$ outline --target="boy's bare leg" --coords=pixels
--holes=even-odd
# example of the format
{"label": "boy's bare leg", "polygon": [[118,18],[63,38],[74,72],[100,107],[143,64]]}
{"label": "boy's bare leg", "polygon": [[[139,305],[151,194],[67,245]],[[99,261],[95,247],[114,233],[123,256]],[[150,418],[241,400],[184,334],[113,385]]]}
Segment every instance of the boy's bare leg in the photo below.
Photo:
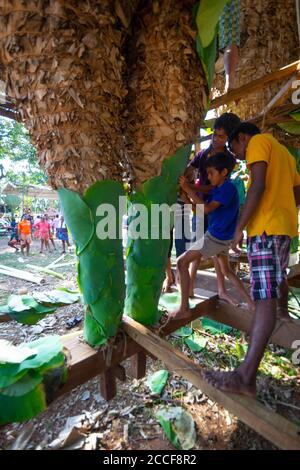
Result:
{"label": "boy's bare leg", "polygon": [[56,249],[55,243],[52,237],[51,239],[50,239],[54,249],[55,251]]}
{"label": "boy's bare leg", "polygon": [[283,279],[279,287],[280,293],[280,297],[277,301],[277,315],[279,319],[286,321],[290,321],[292,319],[291,318],[288,311],[288,301],[289,287],[287,281],[287,279]]}
{"label": "boy's bare leg", "polygon": [[26,245],[26,254],[28,257],[30,248],[30,243],[27,242]]}
{"label": "boy's bare leg", "polygon": [[276,307],[277,303],[276,299],[267,299],[255,301],[256,308],[252,323],[249,348],[245,359],[242,363],[235,371],[231,372],[206,371],[202,374],[206,380],[218,389],[228,392],[237,393],[248,395],[255,396],[256,392],[256,376],[259,365],[264,353],[270,337],[273,331],[276,321]]}
{"label": "boy's bare leg", "polygon": [[218,295],[221,300],[225,300],[226,301],[230,304],[236,307],[239,305],[238,301],[236,300],[232,297],[230,295],[227,291],[225,285],[225,278],[222,272],[221,266],[218,257],[214,256],[213,259],[216,273],[217,277]]}
{"label": "boy's bare leg", "polygon": [[24,250],[25,246],[24,243],[21,242],[21,254],[24,255]]}
{"label": "boy's bare leg", "polygon": [[199,263],[201,259],[201,254],[199,251],[189,250],[180,256],[177,261],[177,269],[179,273],[180,282],[181,290],[181,303],[179,309],[171,314],[172,318],[177,318],[175,319],[183,318],[189,315],[190,311],[189,306],[189,294],[190,282],[189,267],[192,262],[196,262]]}
{"label": "boy's bare leg", "polygon": [[219,255],[218,257],[223,275],[225,275],[230,281],[233,284],[237,291],[245,301],[248,307],[251,312],[254,312],[255,308],[255,304],[248,293],[243,283],[242,282],[232,270],[229,264],[228,260],[228,256],[224,255]]}
{"label": "boy's bare leg", "polygon": [[44,241],[42,238],[41,241],[40,253],[43,253]]}
{"label": "boy's bare leg", "polygon": [[238,46],[235,44],[231,44],[225,48],[224,55],[225,82],[225,88],[224,92],[227,93],[232,89],[236,88],[237,84],[237,80],[236,75],[239,56],[238,55]]}
{"label": "boy's bare leg", "polygon": [[170,292],[171,290],[171,286],[173,283],[173,274],[171,266],[171,258],[168,258],[167,263],[165,275],[165,278],[162,289],[162,292]]}
{"label": "boy's bare leg", "polygon": [[189,297],[193,298],[194,296],[194,291],[195,283],[197,272],[199,265],[199,261],[195,261],[191,263],[189,274],[190,274],[190,280],[189,293]]}
{"label": "boy's bare leg", "polygon": [[66,253],[65,241],[63,239],[62,242],[63,249],[62,253]]}

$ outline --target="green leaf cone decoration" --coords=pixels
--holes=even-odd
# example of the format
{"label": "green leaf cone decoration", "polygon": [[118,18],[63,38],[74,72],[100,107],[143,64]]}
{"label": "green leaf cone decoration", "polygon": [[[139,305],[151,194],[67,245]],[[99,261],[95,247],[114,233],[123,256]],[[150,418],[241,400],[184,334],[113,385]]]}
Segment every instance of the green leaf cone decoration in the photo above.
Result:
{"label": "green leaf cone decoration", "polygon": [[176,202],[176,198],[178,186],[178,178],[185,170],[190,152],[190,146],[184,146],[179,149],[174,156],[168,158],[163,162],[161,175],[153,178],[143,184],[141,189],[132,194],[129,201],[133,210],[139,202],[143,204],[148,208],[148,222],[147,239],[132,239],[130,229],[133,216],[129,220],[128,243],[126,264],[127,270],[127,284],[125,308],[126,313],[137,321],[146,325],[156,324],[161,314],[158,309],[158,303],[160,296],[161,290],[170,242],[169,238],[163,239],[164,236],[169,237],[169,233],[163,233],[161,229],[158,232],[158,239],[151,239],[151,228],[153,224],[153,220],[151,220],[151,208],[152,204],[164,204],[171,205]]}
{"label": "green leaf cone decoration", "polygon": [[[66,221],[77,247],[78,263],[78,283],[87,307],[84,326],[84,338],[90,345],[95,347],[106,343],[108,337],[115,335],[119,327],[123,311],[125,292],[124,268],[122,246],[122,219],[123,209],[120,205],[120,197],[125,198],[125,193],[121,183],[111,180],[99,181],[89,188],[82,198],[76,193],[65,189],[58,191]],[[115,217],[116,224],[112,227],[106,223],[110,214]]]}
{"label": "green leaf cone decoration", "polygon": [[[65,380],[67,371],[65,363],[65,357],[62,351],[62,345],[58,336],[49,336],[30,343],[24,343],[16,347],[9,345],[9,349],[13,362],[0,362],[0,425],[15,422],[21,422],[32,418],[41,412],[45,410],[50,397]],[[16,362],[25,354],[18,354],[26,348],[25,359],[20,362]],[[3,350],[6,346],[3,342],[1,345],[3,358]],[[12,347],[16,352],[12,353]]]}

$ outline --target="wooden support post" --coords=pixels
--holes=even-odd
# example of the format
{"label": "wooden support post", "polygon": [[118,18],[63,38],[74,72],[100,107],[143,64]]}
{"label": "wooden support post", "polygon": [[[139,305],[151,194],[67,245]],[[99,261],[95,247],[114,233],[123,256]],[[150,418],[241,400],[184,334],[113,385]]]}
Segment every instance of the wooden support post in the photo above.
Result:
{"label": "wooden support post", "polygon": [[103,398],[107,401],[109,401],[115,397],[116,395],[117,388],[116,387],[116,379],[115,375],[112,370],[109,369],[101,374],[100,377],[100,393]]}
{"label": "wooden support post", "polygon": [[256,400],[248,397],[235,394],[222,392],[206,382],[202,376],[202,368],[191,360],[187,358],[179,351],[174,348],[167,342],[156,335],[151,331],[127,316],[123,317],[123,327],[127,334],[137,343],[147,350],[153,353],[166,364],[169,369],[179,374],[195,386],[200,389],[213,400],[243,421],[246,424],[278,447],[284,449],[300,449],[300,427],[281,416],[269,410]]}
{"label": "wooden support post", "polygon": [[131,369],[130,367],[131,376],[136,379],[140,379],[144,377],[146,373],[146,359],[147,357],[144,351],[141,351],[131,357]]}

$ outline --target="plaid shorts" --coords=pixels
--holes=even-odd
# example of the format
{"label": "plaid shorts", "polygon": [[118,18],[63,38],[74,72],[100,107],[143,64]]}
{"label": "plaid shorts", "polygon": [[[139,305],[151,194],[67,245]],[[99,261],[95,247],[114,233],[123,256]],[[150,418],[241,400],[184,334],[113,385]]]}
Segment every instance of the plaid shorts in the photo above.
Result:
{"label": "plaid shorts", "polygon": [[247,247],[251,276],[251,293],[254,300],[260,300],[276,298],[280,297],[279,287],[281,283],[286,277],[286,269],[288,265],[291,238],[285,235],[266,235],[265,233],[260,236],[249,237],[247,241]]}
{"label": "plaid shorts", "polygon": [[222,50],[226,47],[232,44],[240,45],[240,0],[230,0],[225,6],[223,13],[219,21],[219,49]]}

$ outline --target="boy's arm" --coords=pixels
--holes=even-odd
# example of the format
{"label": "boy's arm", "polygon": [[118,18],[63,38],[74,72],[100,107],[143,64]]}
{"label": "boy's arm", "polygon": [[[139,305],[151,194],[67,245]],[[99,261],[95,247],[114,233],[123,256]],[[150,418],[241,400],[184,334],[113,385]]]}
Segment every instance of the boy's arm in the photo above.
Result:
{"label": "boy's arm", "polygon": [[267,167],[267,163],[263,161],[252,163],[251,168],[251,185],[247,193],[245,204],[243,209],[242,214],[237,226],[233,242],[232,243],[232,247],[237,250],[237,246],[242,239],[243,235],[243,230],[256,210],[262,198],[263,194],[265,190],[265,186]]}
{"label": "boy's arm", "polygon": [[221,204],[220,202],[216,201],[212,201],[208,203],[204,203],[203,199],[199,196],[195,190],[191,189],[189,185],[186,181],[184,177],[180,177],[179,180],[181,188],[185,191],[192,202],[194,204],[204,204],[204,214],[208,214],[218,208]]}

